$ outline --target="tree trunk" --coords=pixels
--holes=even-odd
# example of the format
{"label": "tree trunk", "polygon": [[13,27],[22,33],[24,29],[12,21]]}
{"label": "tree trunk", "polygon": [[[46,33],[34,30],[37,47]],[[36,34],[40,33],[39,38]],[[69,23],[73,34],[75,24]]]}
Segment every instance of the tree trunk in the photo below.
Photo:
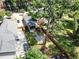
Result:
{"label": "tree trunk", "polygon": [[60,50],[63,56],[64,55],[68,58],[66,59],[71,59],[70,55],[61,47],[51,34],[47,32],[48,31],[42,28],[40,28],[43,33],[53,42],[51,43],[54,43],[59,50]]}

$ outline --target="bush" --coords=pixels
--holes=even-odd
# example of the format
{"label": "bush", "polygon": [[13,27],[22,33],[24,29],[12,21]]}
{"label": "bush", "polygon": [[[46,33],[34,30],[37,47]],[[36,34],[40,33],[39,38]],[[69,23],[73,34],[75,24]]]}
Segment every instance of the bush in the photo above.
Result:
{"label": "bush", "polygon": [[33,45],[37,44],[37,41],[35,40],[34,33],[25,32],[25,35],[29,45],[31,46],[35,46]]}
{"label": "bush", "polygon": [[16,59],[24,59],[21,57],[16,57]]}
{"label": "bush", "polygon": [[26,59],[48,59],[46,55],[42,55],[44,54],[37,48],[31,47],[26,54]]}
{"label": "bush", "polygon": [[3,19],[3,15],[4,17],[5,13],[3,10],[1,13],[0,11],[0,21],[4,20]]}
{"label": "bush", "polygon": [[10,16],[11,16],[12,12],[8,11],[7,12],[6,10],[5,15]]}

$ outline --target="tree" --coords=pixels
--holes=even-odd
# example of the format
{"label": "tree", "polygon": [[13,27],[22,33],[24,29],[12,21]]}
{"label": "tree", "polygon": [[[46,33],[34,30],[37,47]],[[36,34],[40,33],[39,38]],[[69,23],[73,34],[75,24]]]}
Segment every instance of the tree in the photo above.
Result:
{"label": "tree", "polygon": [[[63,23],[66,24],[60,20],[62,19],[62,18],[65,13],[68,17],[69,13],[70,13],[74,16],[71,17],[73,17],[74,20],[75,15],[73,14],[74,12],[75,13],[76,10],[78,10],[78,5],[76,5],[76,2],[78,4],[78,1],[76,0],[77,1],[73,0],[32,0],[29,2],[28,0],[28,8],[27,9],[30,15],[32,15],[32,17],[37,19],[38,18],[46,17],[44,18],[48,19],[48,30],[47,28],[48,32],[51,32],[51,34],[57,36],[58,33],[55,34],[56,31],[53,30],[56,30],[58,27],[58,25],[61,29],[57,31],[61,31],[62,28],[63,27],[64,29],[63,30],[64,32],[65,28],[65,27],[63,25]],[[58,23],[61,22],[62,23],[62,27],[60,25],[56,24]],[[75,25],[76,25],[76,21],[74,21],[73,25],[75,22]],[[70,47],[67,46],[66,48],[68,49]],[[76,30],[78,28],[75,26]],[[67,38],[64,37],[66,41]],[[66,45],[63,43],[64,46],[63,47]],[[67,43],[70,41],[65,42]],[[55,37],[56,39],[58,38],[56,37]],[[60,41],[63,42],[63,40]],[[73,7],[74,5],[74,9]],[[51,28],[50,26],[51,24]],[[63,39],[62,37],[61,39]],[[72,13],[71,12],[73,12],[73,13]],[[74,46],[73,45],[73,47],[74,47]],[[73,57],[72,56],[72,58],[73,58]]]}

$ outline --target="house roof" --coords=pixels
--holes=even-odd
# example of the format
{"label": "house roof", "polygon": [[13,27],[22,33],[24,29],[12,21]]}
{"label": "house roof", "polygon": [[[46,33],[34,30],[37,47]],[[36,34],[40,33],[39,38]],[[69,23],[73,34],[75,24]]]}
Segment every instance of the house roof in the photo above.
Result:
{"label": "house roof", "polygon": [[16,28],[17,24],[16,21],[13,21],[9,19],[4,19],[3,22],[0,27],[0,53],[9,52],[15,52],[15,42],[16,44],[15,39],[15,38],[17,35],[17,26]]}

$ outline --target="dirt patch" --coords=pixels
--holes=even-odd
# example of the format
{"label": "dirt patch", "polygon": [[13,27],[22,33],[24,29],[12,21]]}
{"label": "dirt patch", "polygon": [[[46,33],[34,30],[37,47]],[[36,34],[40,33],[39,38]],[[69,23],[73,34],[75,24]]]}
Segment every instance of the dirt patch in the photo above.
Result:
{"label": "dirt patch", "polygon": [[76,59],[79,59],[79,47],[76,47],[76,51],[78,55],[78,58]]}

